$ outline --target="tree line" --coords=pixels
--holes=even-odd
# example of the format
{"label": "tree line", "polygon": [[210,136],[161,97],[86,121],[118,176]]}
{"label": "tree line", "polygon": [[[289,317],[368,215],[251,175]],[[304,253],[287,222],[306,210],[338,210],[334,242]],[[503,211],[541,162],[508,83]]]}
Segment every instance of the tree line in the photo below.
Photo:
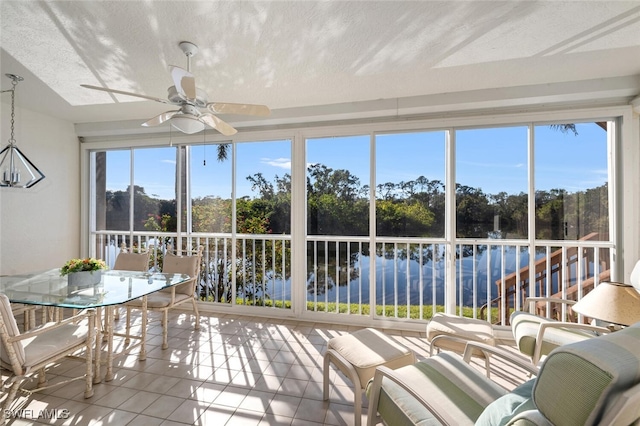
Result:
{"label": "tree line", "polygon": [[[365,236],[369,234],[369,188],[348,170],[331,168],[322,164],[312,164],[307,168],[307,232],[311,235]],[[420,176],[413,180],[381,183],[376,186],[376,231],[378,236],[399,237],[428,237],[443,238],[445,230],[445,183]],[[535,192],[536,238],[552,240],[577,239],[596,231],[605,239],[608,231],[608,188],[606,183],[597,187],[572,193],[562,189]],[[528,230],[528,195],[522,192],[518,194],[487,194],[480,188],[456,184],[456,225],[458,238],[526,238]],[[269,180],[260,172],[247,177],[255,195],[238,198],[236,202],[237,232],[241,234],[290,234],[291,177],[288,173]],[[264,279],[262,271],[284,279],[281,259],[272,259],[272,241],[265,241],[250,249],[246,256],[256,263],[247,268],[237,268],[239,274],[236,278],[239,295],[261,304],[270,297],[268,292],[260,286]],[[172,232],[177,229],[175,200],[161,200],[147,195],[142,187],[134,186],[134,230]],[[191,205],[193,231],[207,233],[230,233],[232,200],[215,196],[195,197]],[[127,230],[129,222],[129,188],[124,191],[107,191],[107,229],[112,230]],[[229,300],[230,264],[218,264],[208,266],[210,276],[203,281],[208,284],[201,296]],[[340,260],[331,253],[324,253],[324,244],[317,244],[316,252],[331,259],[328,271],[319,270],[319,278],[328,280],[338,261],[343,268],[354,263],[357,250],[354,246],[348,259],[345,251],[340,251]],[[278,246],[275,256],[286,256],[285,270],[290,272],[289,247]],[[254,256],[253,250],[261,254],[263,250],[267,257]],[[277,265],[275,271],[268,270],[272,264]]]}

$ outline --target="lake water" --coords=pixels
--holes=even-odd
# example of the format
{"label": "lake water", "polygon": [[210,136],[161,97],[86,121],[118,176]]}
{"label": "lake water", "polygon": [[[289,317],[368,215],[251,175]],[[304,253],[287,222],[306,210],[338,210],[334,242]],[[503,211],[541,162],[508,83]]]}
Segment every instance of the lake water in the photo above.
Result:
{"label": "lake water", "polygon": [[[408,296],[410,304],[417,305],[421,299],[423,304],[431,304],[434,297],[437,304],[444,304],[445,269],[443,261],[425,261],[422,265],[416,260],[399,259],[393,260],[377,256],[375,264],[376,270],[376,304],[406,305]],[[315,287],[313,274],[309,275],[306,284],[308,301],[370,304],[369,280],[370,276],[370,257],[357,253],[355,261],[350,269],[352,276],[347,285],[344,276],[348,273],[344,269],[340,272],[343,276],[342,285],[336,286],[334,282],[335,274],[335,266],[330,268],[330,276],[327,284],[322,273],[319,282],[319,289]],[[489,269],[492,297],[496,295],[495,281],[501,278],[501,253],[498,247],[488,253],[484,252],[475,256],[476,289],[477,297],[476,303],[481,304],[486,302],[487,294],[487,270]],[[457,261],[457,287],[458,298],[462,292],[463,305],[473,306],[473,290],[474,260],[472,255]],[[504,255],[506,275],[529,264],[528,252],[518,252],[516,248],[507,248]],[[273,300],[291,300],[291,281],[277,279],[269,282],[267,291]]]}

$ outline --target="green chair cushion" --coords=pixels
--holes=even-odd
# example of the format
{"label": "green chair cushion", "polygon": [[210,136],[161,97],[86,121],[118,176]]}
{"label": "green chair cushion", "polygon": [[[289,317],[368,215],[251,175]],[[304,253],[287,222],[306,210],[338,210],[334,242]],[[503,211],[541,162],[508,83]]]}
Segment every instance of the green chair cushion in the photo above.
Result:
{"label": "green chair cushion", "polygon": [[533,390],[533,399],[540,412],[553,424],[598,424],[608,399],[640,382],[640,327],[640,323],[621,331],[561,347],[552,352],[543,365]]}
{"label": "green chair cushion", "polygon": [[[395,372],[408,387],[418,391],[444,419],[446,423],[460,425],[473,425],[486,406],[507,393],[505,389],[490,381],[478,370],[463,361],[460,356],[447,352],[443,352],[436,356],[415,364],[396,369]],[[377,410],[383,419],[393,419],[393,425],[431,425],[440,424],[437,418],[424,406],[411,397],[404,389],[384,377]]]}
{"label": "green chair cushion", "polygon": [[512,392],[511,392],[499,398],[487,406],[476,421],[475,426],[503,426],[509,423],[513,417],[524,411],[531,410],[536,408],[532,399],[532,390],[536,379],[532,379],[515,388]]}

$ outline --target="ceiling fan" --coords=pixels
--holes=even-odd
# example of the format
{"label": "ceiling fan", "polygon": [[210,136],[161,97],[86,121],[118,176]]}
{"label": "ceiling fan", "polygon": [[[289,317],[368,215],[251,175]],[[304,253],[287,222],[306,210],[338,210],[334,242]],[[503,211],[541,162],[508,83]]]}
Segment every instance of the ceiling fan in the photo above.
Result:
{"label": "ceiling fan", "polygon": [[[167,104],[178,105],[179,109],[164,112],[141,124],[148,127],[160,125],[168,121],[174,128],[187,134],[192,134],[204,130],[208,126],[227,136],[237,133],[236,129],[213,114],[236,114],[260,116],[268,116],[270,112],[269,108],[263,105],[228,103],[208,102],[206,92],[196,87],[194,75],[190,72],[191,57],[198,51],[198,47],[190,42],[183,41],[178,45],[187,57],[187,69],[175,66],[169,66],[174,85],[168,88],[168,95],[167,99],[158,98],[135,93],[96,86],[83,84],[81,86],[86,88],[118,94],[132,96]],[[201,108],[208,110],[203,112]]]}

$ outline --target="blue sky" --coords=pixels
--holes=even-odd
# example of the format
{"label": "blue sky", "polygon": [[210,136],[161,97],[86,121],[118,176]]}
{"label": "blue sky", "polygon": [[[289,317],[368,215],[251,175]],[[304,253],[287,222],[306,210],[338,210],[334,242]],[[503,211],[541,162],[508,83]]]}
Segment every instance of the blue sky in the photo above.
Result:
{"label": "blue sky", "polygon": [[[494,194],[499,192],[516,193],[527,191],[527,130],[524,126],[514,127],[464,130],[456,133],[456,181],[461,184],[482,189],[485,193]],[[541,126],[536,126],[535,177],[537,189],[563,188],[571,192],[601,185],[607,181],[607,155],[606,132],[595,124],[577,124],[578,136]],[[408,181],[423,176],[430,180],[445,180],[445,146],[444,131],[387,135],[380,135],[377,140],[376,183]],[[361,185],[369,185],[369,136],[310,139],[307,145],[307,163],[322,163],[334,169],[347,169],[359,178]],[[291,150],[288,141],[241,143],[237,145],[238,196],[253,195],[246,177],[261,172],[268,181],[290,172]],[[174,199],[175,147],[141,148],[135,150],[135,184],[144,187],[147,194],[165,199]],[[212,145],[194,145],[192,149],[192,197],[211,195],[226,198],[231,195],[231,161],[218,162],[216,147]],[[129,181],[129,151],[109,151],[107,163],[107,187],[111,190],[125,190]]]}

